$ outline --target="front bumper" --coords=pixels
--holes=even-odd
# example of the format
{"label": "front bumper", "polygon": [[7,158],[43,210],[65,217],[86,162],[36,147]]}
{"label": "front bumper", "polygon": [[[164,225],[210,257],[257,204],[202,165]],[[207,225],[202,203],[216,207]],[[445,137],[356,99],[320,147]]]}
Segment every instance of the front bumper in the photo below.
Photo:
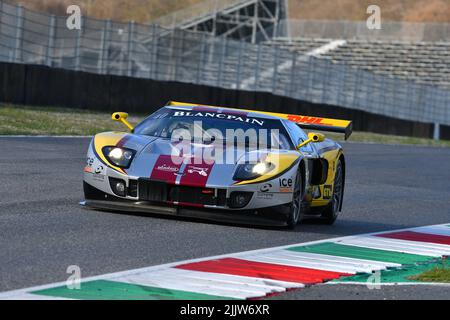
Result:
{"label": "front bumper", "polygon": [[137,201],[124,199],[107,194],[85,183],[84,185],[86,197],[80,204],[86,208],[113,211],[139,213],[147,213],[178,217],[194,218],[203,220],[251,225],[258,226],[268,226],[279,227],[286,226],[286,220],[287,208],[284,206],[279,206],[250,210],[232,210],[198,207],[192,207],[169,205],[162,203],[155,203],[147,201]]}

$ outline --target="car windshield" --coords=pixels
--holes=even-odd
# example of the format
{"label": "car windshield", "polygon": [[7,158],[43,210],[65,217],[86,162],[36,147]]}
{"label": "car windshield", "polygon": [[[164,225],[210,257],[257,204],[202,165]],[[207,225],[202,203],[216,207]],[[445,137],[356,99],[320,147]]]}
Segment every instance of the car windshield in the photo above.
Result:
{"label": "car windshield", "polygon": [[234,140],[235,143],[244,143],[248,147],[255,148],[293,149],[293,145],[289,139],[285,128],[280,120],[276,119],[271,119],[248,117],[243,113],[221,113],[210,111],[200,111],[182,110],[163,108],[153,114],[137,125],[134,132],[137,134],[165,138],[176,140],[190,140],[194,142],[209,143],[222,140],[224,142]]}

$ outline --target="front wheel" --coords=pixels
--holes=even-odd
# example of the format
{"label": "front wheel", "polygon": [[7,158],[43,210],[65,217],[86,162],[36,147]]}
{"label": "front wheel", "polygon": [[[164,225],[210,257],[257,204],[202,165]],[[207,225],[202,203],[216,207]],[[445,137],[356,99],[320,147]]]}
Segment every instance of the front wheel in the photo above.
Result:
{"label": "front wheel", "polygon": [[340,211],[343,198],[344,177],[343,168],[341,160],[339,160],[337,165],[336,170],[333,188],[333,194],[332,199],[328,205],[326,206],[321,215],[321,220],[326,224],[333,224],[336,220],[338,216]]}
{"label": "front wheel", "polygon": [[303,216],[302,209],[303,188],[302,183],[302,174],[299,168],[296,175],[293,193],[293,199],[289,207],[289,211],[286,222],[288,227],[292,229],[296,226]]}

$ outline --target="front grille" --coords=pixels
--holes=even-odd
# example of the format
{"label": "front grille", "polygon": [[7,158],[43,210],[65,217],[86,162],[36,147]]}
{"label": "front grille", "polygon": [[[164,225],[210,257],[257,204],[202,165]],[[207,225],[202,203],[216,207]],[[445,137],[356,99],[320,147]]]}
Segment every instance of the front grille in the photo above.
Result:
{"label": "front grille", "polygon": [[147,179],[142,178],[138,180],[139,200],[148,201],[157,201],[155,202],[167,201],[167,183],[158,181],[154,181]]}
{"label": "front grille", "polygon": [[217,189],[197,187],[189,187],[185,186],[169,185],[163,182],[148,180],[150,179],[139,179],[138,185],[139,195],[139,200],[161,202],[165,201],[185,203],[207,205],[226,206],[226,189]]}
{"label": "front grille", "polygon": [[137,197],[138,180],[131,180],[130,178],[129,183],[129,187],[127,188],[127,192],[129,196],[133,197]]}

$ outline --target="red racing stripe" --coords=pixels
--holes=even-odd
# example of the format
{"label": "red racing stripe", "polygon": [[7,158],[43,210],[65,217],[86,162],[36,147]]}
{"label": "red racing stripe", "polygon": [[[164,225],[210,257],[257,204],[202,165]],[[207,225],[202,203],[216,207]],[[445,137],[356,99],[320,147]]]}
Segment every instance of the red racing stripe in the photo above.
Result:
{"label": "red racing stripe", "polygon": [[400,232],[396,232],[380,234],[376,235],[378,237],[390,238],[394,239],[414,241],[421,242],[425,242],[439,244],[450,245],[450,236],[438,235],[432,234],[422,233],[411,231],[402,231]]}
{"label": "red racing stripe", "polygon": [[116,145],[118,147],[123,147],[128,141],[132,139],[133,136],[129,134],[125,134],[122,138]]}
{"label": "red racing stripe", "polygon": [[205,163],[203,159],[197,162],[201,164],[194,164],[196,163],[193,157],[190,164],[187,164],[183,172],[183,175],[180,181],[180,185],[196,187],[205,187],[210,174],[215,163]]}
{"label": "red racing stripe", "polygon": [[176,266],[176,268],[188,270],[208,272],[235,275],[261,278],[300,283],[307,284],[320,283],[328,280],[335,279],[348,274],[307,268],[282,265],[259,262],[233,258],[223,258],[221,259],[204,261],[185,264]]}
{"label": "red racing stripe", "polygon": [[150,177],[152,180],[156,180],[163,181],[167,183],[174,184],[176,180],[177,174],[180,169],[183,160],[181,157],[177,157],[170,155],[160,155],[155,164],[151,173]]}

